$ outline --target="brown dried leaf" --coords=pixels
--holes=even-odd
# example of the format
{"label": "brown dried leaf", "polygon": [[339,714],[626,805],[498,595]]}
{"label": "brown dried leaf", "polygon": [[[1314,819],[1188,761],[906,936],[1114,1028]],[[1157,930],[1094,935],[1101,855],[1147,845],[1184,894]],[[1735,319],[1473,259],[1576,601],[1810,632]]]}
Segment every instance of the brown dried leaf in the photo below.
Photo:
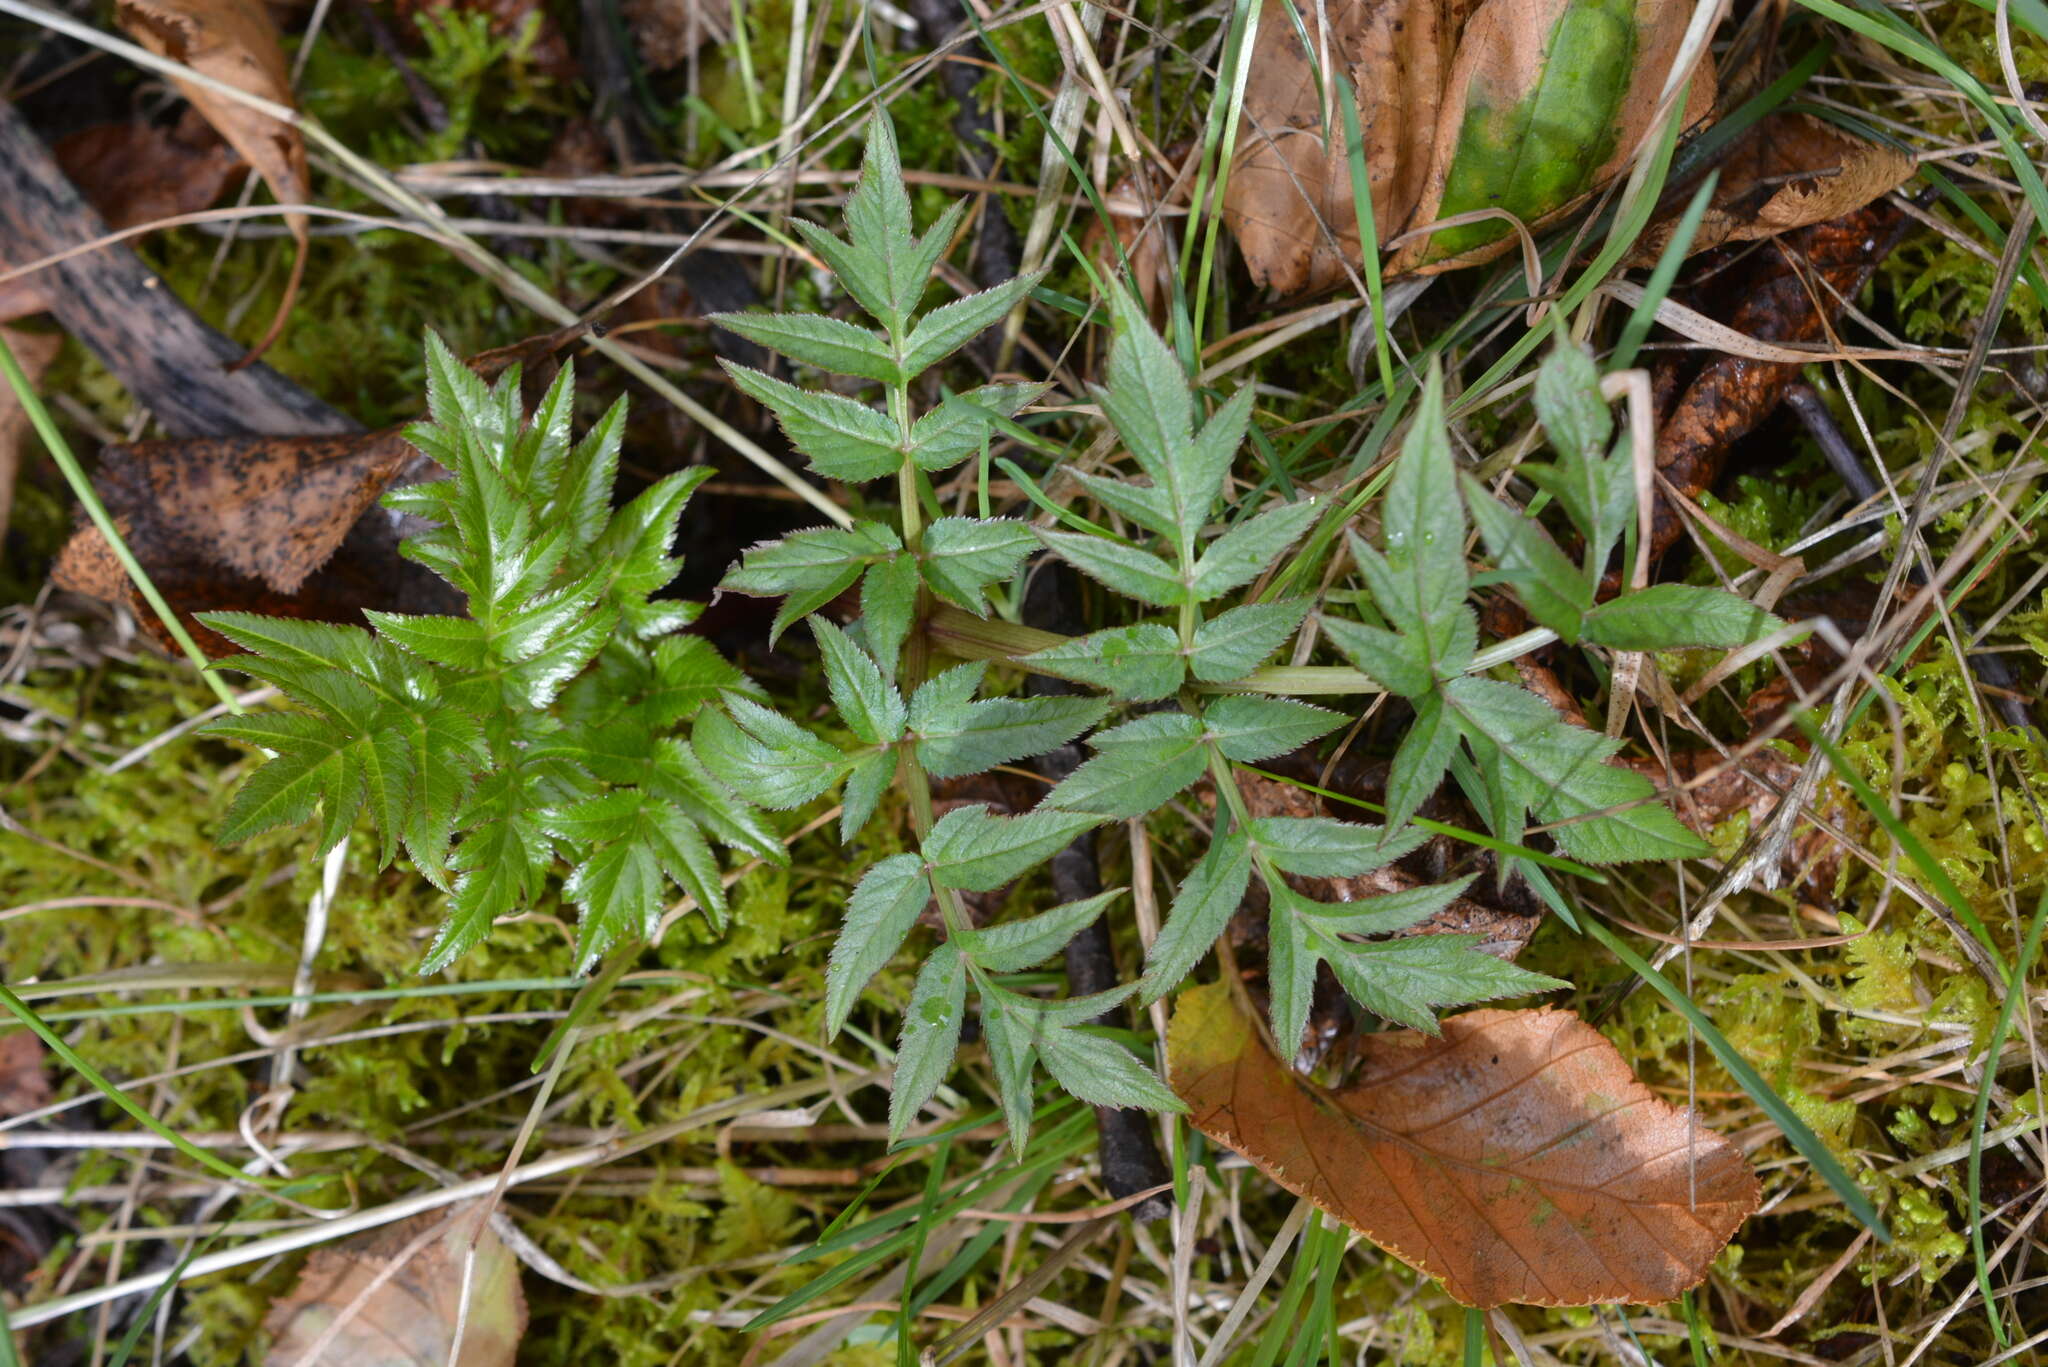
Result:
{"label": "brown dried leaf", "polygon": [[[264,1324],[275,1340],[264,1361],[272,1367],[450,1367],[465,1281],[470,1289],[460,1354],[451,1367],[510,1367],[528,1319],[516,1260],[487,1224],[478,1231],[470,1218],[474,1205],[431,1213],[312,1254],[294,1291],[274,1305]],[[316,1358],[305,1355],[333,1331]]]}
{"label": "brown dried leaf", "polygon": [[[1456,167],[1482,155],[1474,146],[1475,125],[1488,126],[1496,116],[1547,85],[1551,62],[1571,59],[1556,52],[1555,31],[1576,0],[1483,0],[1462,32],[1434,132],[1429,177],[1412,220],[1417,227],[1483,206],[1450,201]],[[1562,219],[1627,168],[1649,130],[1691,16],[1692,6],[1670,0],[1635,0],[1631,77],[1613,121],[1588,146],[1604,146],[1606,155],[1573,198],[1524,219],[1532,228]],[[1461,248],[1458,235],[1418,237],[1396,251],[1386,267],[1390,275],[1413,271],[1431,274],[1489,260],[1514,248],[1516,237],[1505,231],[1489,242]],[[1701,61],[1687,90],[1683,121],[1689,127],[1707,118],[1714,102],[1715,74],[1710,55]],[[1494,153],[1524,171],[1521,145],[1507,145]],[[1583,74],[1566,71],[1560,85],[1568,92]],[[1501,201],[1506,185],[1487,198]]]}
{"label": "brown dried leaf", "polygon": [[651,71],[666,71],[684,62],[707,44],[727,42],[731,36],[731,8],[714,0],[625,0],[621,10],[632,28],[641,59]]}
{"label": "brown dried leaf", "polygon": [[[1852,136],[1831,123],[1803,113],[1775,113],[1762,120],[1740,138],[1720,165],[1720,178],[1688,254],[1702,252],[1726,242],[1758,240],[1819,223],[1860,209],[1902,184],[1914,173],[1914,160],[1895,149]],[[1652,224],[1638,240],[1624,265],[1645,267],[1654,265],[1667,245],[1693,187],[1667,197],[1668,214]]]}
{"label": "brown dried leaf", "polygon": [[[10,518],[14,487],[20,463],[21,446],[29,430],[28,418],[11,385],[0,384],[0,537],[4,537]],[[0,326],[0,337],[15,357],[31,387],[35,386],[61,349],[63,338],[55,333],[33,333]]]}
{"label": "brown dried leaf", "polygon": [[49,1082],[43,1068],[44,1046],[34,1034],[25,1029],[0,1033],[0,1119],[20,1115],[44,1105],[50,1098]]}
{"label": "brown dried leaf", "polygon": [[[395,429],[343,437],[248,437],[159,441],[104,447],[93,483],[131,550],[181,618],[205,609],[228,608],[326,620],[350,620],[364,606],[391,606],[390,586],[364,580],[363,566],[328,564],[359,519],[417,456]],[[162,629],[140,601],[98,529],[86,525],[65,546],[51,575],[57,586],[126,604],[154,635]],[[239,652],[223,638],[187,620],[202,647],[215,656]]]}
{"label": "brown dried leaf", "polygon": [[123,229],[205,209],[217,200],[231,174],[243,164],[241,156],[193,109],[174,125],[166,126],[137,122],[105,123],[84,128],[61,139],[51,148],[65,173],[114,230]]}
{"label": "brown dried leaf", "polygon": [[[119,0],[116,11],[120,24],[145,48],[225,84],[280,105],[296,108],[280,32],[262,0]],[[178,89],[263,178],[281,205],[301,205],[309,199],[307,160],[300,129],[211,88],[173,77]],[[308,243],[308,220],[303,213],[284,216],[297,244],[297,254],[277,317],[241,364],[250,363],[269,347],[283,328],[303,273]]]}
{"label": "brown dried leaf", "polygon": [[1091,221],[1083,238],[1084,249],[1109,274],[1120,275],[1126,258],[1141,300],[1156,325],[1163,322],[1172,286],[1172,261],[1168,234],[1178,230],[1191,197],[1197,162],[1190,141],[1167,148],[1161,160],[1148,159],[1116,181],[1104,199],[1118,248],[1112,248],[1100,221]]}
{"label": "brown dried leaf", "polygon": [[[1354,89],[1377,237],[1384,244],[1421,225],[1479,207],[1508,207],[1538,225],[1562,217],[1626,167],[1648,128],[1692,9],[1673,0],[1635,0],[1633,38],[1602,34],[1630,75],[1609,119],[1585,111],[1573,96],[1604,58],[1573,52],[1583,68],[1545,90],[1559,22],[1576,0],[1348,0],[1300,11],[1310,46],[1305,49],[1290,6],[1274,0],[1265,7],[1252,50],[1238,154],[1225,192],[1224,211],[1254,280],[1281,295],[1319,291],[1338,285],[1362,257],[1353,188],[1334,81],[1320,79],[1308,51],[1323,53]],[[1439,271],[1491,258],[1512,247],[1514,237],[1500,229],[1458,229],[1447,237],[1414,237],[1394,253],[1388,272]],[[1553,102],[1536,114],[1538,128],[1588,149],[1586,173],[1560,178],[1556,168],[1577,162],[1524,159],[1524,142],[1494,124],[1540,93]],[[1714,77],[1711,61],[1703,62],[1687,92],[1686,121],[1697,122],[1712,108]],[[1472,191],[1473,167],[1492,162],[1478,178],[1501,180],[1483,195]],[[1566,128],[1569,117],[1584,117],[1585,128]],[[1317,20],[1328,14],[1327,36]]]}
{"label": "brown dried leaf", "polygon": [[[1284,2],[1268,0],[1254,44],[1237,155],[1225,193],[1224,213],[1255,282],[1283,295],[1328,289],[1344,279],[1345,265],[1360,260],[1361,248],[1341,115],[1318,100],[1318,90],[1334,92],[1335,82],[1319,82]],[[1422,197],[1458,33],[1473,10],[1473,0],[1340,0],[1326,6],[1299,9],[1311,42],[1319,51],[1325,41],[1316,16],[1328,13],[1330,64],[1342,70],[1356,91],[1376,233],[1383,242],[1406,227]]]}
{"label": "brown dried leaf", "polygon": [[1639,1084],[1606,1037],[1570,1012],[1482,1010],[1446,1018],[1441,1039],[1403,1030],[1363,1036],[1355,1042],[1356,1071],[1340,1089],[1326,1089],[1286,1069],[1266,1049],[1225,983],[1186,991],[1179,997],[1167,1044],[1171,1082],[1203,1132],[1245,1155],[1268,1175],[1439,1281],[1463,1303],[1489,1307],[1511,1302],[1551,1305],[1667,1301],[1703,1279],[1716,1255],[1759,1202],[1761,1188],[1736,1148]]}
{"label": "brown dried leaf", "polygon": [[[240,159],[200,118],[190,117],[169,128],[136,122],[93,125],[61,139],[51,150],[62,170],[113,229],[125,228],[209,206]],[[0,323],[49,310],[54,277],[39,273],[0,282]],[[34,253],[17,253],[12,261],[0,254],[0,268],[26,262]]]}
{"label": "brown dried leaf", "polygon": [[[1788,233],[1752,253],[1742,267],[1722,272],[1716,290],[1734,299],[1732,306],[1712,312],[1734,330],[1765,342],[1814,343],[1829,337],[1846,301],[1854,299],[1912,222],[1903,210],[1887,200],[1878,200],[1855,212]],[[1655,458],[1662,478],[1694,500],[1716,480],[1733,443],[1750,433],[1773,412],[1800,375],[1802,366],[1719,354],[1698,371],[1660,421]],[[1682,516],[1669,500],[1660,496],[1654,512],[1651,553],[1659,557],[1684,535]]]}

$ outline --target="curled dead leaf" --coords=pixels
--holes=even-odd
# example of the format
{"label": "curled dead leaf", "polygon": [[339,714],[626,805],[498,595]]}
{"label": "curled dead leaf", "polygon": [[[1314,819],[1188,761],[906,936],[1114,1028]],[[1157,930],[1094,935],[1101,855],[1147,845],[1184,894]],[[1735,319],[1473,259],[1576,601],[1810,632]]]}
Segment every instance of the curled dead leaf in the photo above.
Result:
{"label": "curled dead leaf", "polygon": [[[1342,72],[1353,91],[1377,238],[1384,243],[1443,219],[1481,209],[1501,209],[1534,226],[1568,211],[1624,169],[1650,127],[1692,9],[1672,0],[1356,0],[1302,11],[1308,44],[1282,0],[1264,9],[1252,51],[1238,155],[1225,193],[1224,212],[1254,279],[1280,295],[1334,287],[1361,257],[1354,193],[1334,72]],[[1497,256],[1513,241],[1507,224],[1491,220],[1413,237],[1395,252],[1388,271],[1439,271]],[[1686,92],[1686,123],[1703,119],[1713,103],[1712,63],[1702,62]],[[1316,14],[1328,14],[1327,35]]]}
{"label": "curled dead leaf", "polygon": [[[49,149],[64,173],[113,229],[122,229],[205,208],[215,201],[240,159],[201,118],[193,114],[170,126],[125,122],[92,125],[66,136]],[[0,323],[50,309],[57,282],[53,273],[39,272],[0,283]],[[19,242],[12,253],[0,256],[0,266],[23,264],[36,253],[21,251]]]}
{"label": "curled dead leaf", "polygon": [[[262,0],[118,0],[118,22],[144,47],[221,83],[279,105],[296,108],[280,32]],[[178,89],[261,176],[281,205],[303,205],[309,197],[307,157],[299,128],[206,85],[173,77]],[[280,308],[267,331],[240,364],[248,364],[265,351],[282,331],[304,271],[309,235],[308,218],[301,212],[284,216],[298,248]]]}
{"label": "curled dead leaf", "polygon": [[[1847,301],[1854,299],[1913,222],[1902,208],[1882,198],[1854,212],[1784,234],[1731,268],[1714,273],[1714,291],[1733,302],[1707,311],[1739,333],[1769,343],[1817,343],[1829,338]],[[1656,456],[1659,476],[1691,500],[1715,483],[1734,443],[1756,429],[1777,407],[1802,371],[1798,364],[1715,354],[1685,382],[1674,367],[1659,370],[1658,388],[1675,396],[1667,403],[1660,396]],[[1685,535],[1683,515],[1671,499],[1659,497],[1653,514],[1651,556],[1661,556]]]}
{"label": "curled dead leaf", "polygon": [[[104,447],[93,484],[132,552],[182,618],[200,610],[228,608],[326,620],[352,620],[362,607],[395,607],[396,585],[379,579],[378,564],[335,555],[376,499],[419,457],[395,430],[341,437],[183,439]],[[74,534],[51,573],[58,587],[126,604],[161,643],[170,645],[97,528],[87,525]],[[187,626],[211,656],[240,653],[224,639],[189,620]]]}
{"label": "curled dead leaf", "polygon": [[1267,1050],[1225,983],[1185,991],[1178,999],[1167,1043],[1170,1080],[1198,1129],[1243,1154],[1273,1179],[1440,1281],[1460,1302],[1487,1307],[1513,1302],[1549,1305],[1668,1301],[1701,1281],[1720,1250],[1760,1202],[1760,1186],[1738,1149],[1638,1083],[1611,1042],[1574,1014],[1553,1009],[1476,1011],[1444,1019],[1441,1039],[1406,1030],[1360,1036],[1354,1043],[1355,1071],[1340,1088],[1325,1088],[1288,1070]]}
{"label": "curled dead leaf", "polygon": [[175,123],[164,125],[130,121],[92,125],[60,139],[52,149],[64,172],[115,230],[128,228],[203,209],[216,202],[231,174],[243,164],[241,156],[194,110],[190,109]]}
{"label": "curled dead leaf", "polygon": [[[517,1261],[487,1224],[479,1229],[470,1217],[475,1202],[444,1212],[430,1213],[312,1254],[293,1292],[276,1303],[264,1322],[274,1341],[264,1362],[275,1367],[511,1367],[527,1320]],[[460,1358],[452,1358],[458,1315],[464,1319]],[[462,1302],[466,1286],[469,1300],[465,1316]]]}
{"label": "curled dead leaf", "polygon": [[[1915,171],[1914,159],[1897,149],[1860,139],[1817,117],[1801,113],[1775,113],[1762,120],[1741,137],[1719,163],[1720,177],[1689,250],[1689,255],[1732,241],[1756,240],[1821,223],[1858,210],[1904,183]],[[1685,186],[1668,193],[1659,218],[1640,237],[1623,264],[1644,267],[1654,265],[1666,247],[1694,187]]]}

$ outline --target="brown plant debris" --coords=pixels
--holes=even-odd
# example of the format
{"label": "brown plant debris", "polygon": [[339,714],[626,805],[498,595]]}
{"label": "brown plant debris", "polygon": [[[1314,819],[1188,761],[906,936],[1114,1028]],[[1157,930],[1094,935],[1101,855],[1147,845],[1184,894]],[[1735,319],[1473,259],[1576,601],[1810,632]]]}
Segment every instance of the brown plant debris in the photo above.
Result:
{"label": "brown plant debris", "polygon": [[[378,583],[365,565],[328,565],[354,525],[417,454],[395,429],[348,437],[184,439],[108,446],[102,452],[94,486],[137,559],[182,618],[201,610],[226,608],[321,620],[350,620],[364,606],[391,606],[392,585]],[[170,643],[96,528],[85,525],[67,543],[51,576],[63,588],[125,604],[164,646]],[[224,639],[188,620],[196,639],[212,656],[240,653]]]}
{"label": "brown plant debris", "polygon": [[[275,1337],[265,1363],[281,1367],[511,1367],[528,1318],[516,1260],[491,1228],[474,1221],[475,1202],[447,1212],[432,1212],[312,1254],[294,1291],[273,1306],[264,1326]],[[464,1321],[459,1358],[453,1358],[458,1317]],[[468,1290],[466,1315],[461,1301]]]}
{"label": "brown plant debris", "polygon": [[[120,0],[115,13],[121,25],[144,47],[216,81],[278,105],[296,108],[280,32],[262,0]],[[281,205],[303,205],[310,191],[304,142],[297,126],[203,84],[174,77],[175,86],[261,176]],[[254,362],[280,335],[303,277],[310,227],[303,212],[284,215],[298,249],[278,312],[266,332],[239,364]]]}
{"label": "brown plant debris", "polygon": [[1716,1256],[1760,1201],[1760,1186],[1736,1147],[1644,1088],[1606,1037],[1572,1013],[1554,1009],[1474,1011],[1445,1019],[1441,1038],[1399,1029],[1355,1038],[1355,1071],[1334,1090],[1291,1072],[1267,1050],[1225,983],[1185,991],[1178,999],[1167,1046],[1171,1082],[1200,1130],[1236,1150],[1281,1184],[1435,1278],[1459,1301],[1485,1308],[1511,1302],[1550,1305],[1665,1302],[1702,1281]]}

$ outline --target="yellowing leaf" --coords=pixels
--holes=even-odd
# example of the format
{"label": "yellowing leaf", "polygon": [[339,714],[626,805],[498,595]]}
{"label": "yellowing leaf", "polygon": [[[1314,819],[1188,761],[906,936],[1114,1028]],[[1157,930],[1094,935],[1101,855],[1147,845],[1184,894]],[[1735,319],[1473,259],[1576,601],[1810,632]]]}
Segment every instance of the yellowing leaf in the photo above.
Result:
{"label": "yellowing leaf", "polygon": [[1480,1010],[1444,1019],[1441,1039],[1405,1030],[1359,1036],[1350,1043],[1356,1066],[1345,1085],[1332,1091],[1290,1071],[1266,1049],[1224,983],[1180,995],[1167,1042],[1170,1080],[1198,1129],[1243,1154],[1277,1181],[1435,1278],[1460,1302],[1488,1307],[1510,1302],[1550,1305],[1668,1301],[1703,1279],[1713,1259],[1759,1202],[1760,1187],[1737,1149],[1638,1083],[1609,1041],[1574,1014],[1557,1010]]}
{"label": "yellowing leaf", "polygon": [[[1676,0],[1484,0],[1462,34],[1436,131],[1429,179],[1413,220],[1413,227],[1481,209],[1503,209],[1529,225],[1561,213],[1625,170],[1648,131],[1693,8]],[[1510,226],[1496,218],[1449,229],[1409,242],[1388,262],[1390,274],[1416,269],[1428,273],[1483,260],[1508,249],[1514,239]],[[1711,106],[1715,81],[1707,60],[1690,83],[1685,113],[1687,125],[1704,118]]]}
{"label": "yellowing leaf", "polygon": [[[1647,132],[1693,7],[1678,0],[1355,0],[1301,9],[1300,28],[1282,0],[1269,0],[1253,46],[1238,153],[1225,194],[1225,213],[1254,279],[1283,295],[1332,288],[1360,258],[1357,212],[1335,76],[1341,72],[1353,89],[1377,236],[1382,242],[1475,209],[1502,209],[1533,225],[1559,215],[1624,171]],[[1413,237],[1390,259],[1389,272],[1437,271],[1490,258],[1514,241],[1507,223],[1491,219]],[[1696,123],[1711,107],[1715,86],[1711,61],[1703,61],[1686,93],[1685,122]],[[1328,13],[1328,33],[1319,27],[1317,13]]]}
{"label": "yellowing leaf", "polygon": [[[116,10],[120,23],[142,46],[222,83],[277,104],[296,107],[280,33],[262,0],[120,0]],[[209,87],[173,78],[178,89],[263,178],[281,205],[304,204],[309,196],[307,158],[299,128]],[[241,364],[248,364],[267,349],[281,331],[301,279],[308,242],[308,220],[303,213],[284,216],[298,247],[295,263],[275,320]]]}

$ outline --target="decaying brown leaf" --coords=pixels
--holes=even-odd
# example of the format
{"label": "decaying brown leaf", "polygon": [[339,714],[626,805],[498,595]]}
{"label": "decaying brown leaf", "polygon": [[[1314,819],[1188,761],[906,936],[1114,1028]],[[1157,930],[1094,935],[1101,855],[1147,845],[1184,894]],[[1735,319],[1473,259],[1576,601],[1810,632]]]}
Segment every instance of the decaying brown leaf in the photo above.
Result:
{"label": "decaying brown leaf", "polygon": [[[20,464],[21,448],[29,430],[28,418],[11,385],[0,384],[0,537],[4,537],[10,519],[14,487]],[[63,337],[52,333],[33,333],[0,326],[0,337],[15,357],[31,386],[36,385],[61,348]]]}
{"label": "decaying brown leaf", "polygon": [[[1571,94],[1568,83],[1600,68],[1597,58],[1544,91],[1562,19],[1575,0],[1348,0],[1299,11],[1309,46],[1284,0],[1269,0],[1254,41],[1237,156],[1225,194],[1224,211],[1254,280],[1281,295],[1330,289],[1360,260],[1361,246],[1336,81],[1320,78],[1308,52],[1324,53],[1353,88],[1377,238],[1383,243],[1442,218],[1484,207],[1509,208],[1540,224],[1562,215],[1625,168],[1649,128],[1692,8],[1669,0],[1636,0],[1627,54],[1632,61],[1611,122],[1585,112],[1592,104]],[[1562,103],[1567,118],[1589,120],[1584,128],[1561,130],[1591,155],[1583,168],[1550,153],[1524,159],[1521,139],[1494,125],[1494,118],[1541,93]],[[1470,233],[1414,237],[1394,253],[1389,272],[1433,272],[1482,261],[1511,248],[1513,237]],[[1710,110],[1715,86],[1711,63],[1703,63],[1688,88],[1685,119],[1695,124]],[[1546,132],[1564,125],[1553,109],[1539,116]]]}
{"label": "decaying brown leaf", "polygon": [[[1858,210],[1904,183],[1916,169],[1911,157],[1895,149],[1852,136],[1831,123],[1804,113],[1777,113],[1766,117],[1740,138],[1719,165],[1720,178],[1688,252],[1698,253],[1727,242],[1758,240],[1830,220]],[[1667,245],[1694,187],[1685,185],[1668,194],[1661,215],[1638,240],[1625,265],[1653,266]]]}
{"label": "decaying brown leaf", "polygon": [[20,1115],[44,1105],[50,1098],[49,1082],[43,1068],[44,1046],[34,1034],[25,1029],[0,1033],[0,1119]]}
{"label": "decaying brown leaf", "polygon": [[241,157],[195,109],[188,109],[176,123],[163,125],[131,121],[88,126],[59,140],[52,149],[64,172],[116,230],[202,210],[217,201],[231,174],[243,164]]}
{"label": "decaying brown leaf", "polygon": [[[97,124],[68,135],[49,149],[66,176],[105,219],[108,227],[117,230],[205,208],[217,199],[227,178],[240,163],[239,156],[196,113],[191,112],[171,127],[135,122]],[[0,323],[50,309],[55,276],[41,272],[0,283]]]}
{"label": "decaying brown leaf", "polygon": [[[1225,193],[1224,212],[1255,282],[1283,295],[1331,288],[1343,278],[1345,263],[1359,260],[1361,247],[1341,116],[1321,98],[1335,83],[1319,80],[1282,0],[1268,0],[1251,54],[1238,152]],[[1457,34],[1474,7],[1472,0],[1342,0],[1300,10],[1312,46],[1320,49],[1325,40],[1317,16],[1328,14],[1329,65],[1341,70],[1355,88],[1376,232],[1382,243],[1406,227],[1422,195]]]}
{"label": "decaying brown leaf", "polygon": [[[271,1367],[511,1367],[527,1318],[517,1261],[487,1224],[478,1230],[471,1205],[424,1215],[311,1255],[293,1293],[277,1302],[264,1322],[274,1341],[265,1361]],[[459,1358],[451,1358],[466,1283],[469,1294]]]}
{"label": "decaying brown leaf", "polygon": [[[1814,343],[1826,340],[1847,302],[1853,300],[1912,223],[1904,210],[1887,200],[1878,200],[1855,212],[1782,235],[1715,277],[1714,292],[1734,302],[1712,313],[1740,333],[1769,343]],[[1753,430],[1775,410],[1803,369],[1796,364],[1718,354],[1697,371],[1663,412],[1656,441],[1658,474],[1687,497],[1695,499],[1718,478],[1732,444]],[[1685,534],[1682,515],[1669,498],[1659,496],[1653,516],[1651,555],[1661,556]],[[1660,388],[1677,390],[1681,378],[1669,369],[1660,376]]]}
{"label": "decaying brown leaf", "polygon": [[1406,1030],[1359,1036],[1354,1043],[1355,1071],[1340,1088],[1327,1089],[1289,1071],[1266,1049],[1225,983],[1185,991],[1178,999],[1167,1046],[1171,1082],[1202,1132],[1238,1151],[1279,1182],[1435,1278],[1460,1302],[1488,1307],[1511,1302],[1551,1305],[1668,1301],[1703,1279],[1716,1255],[1759,1204],[1761,1188],[1736,1148],[1639,1084],[1606,1037],[1570,1012],[1483,1010],[1446,1018],[1441,1039]]}
{"label": "decaying brown leaf", "polygon": [[[283,106],[296,107],[280,33],[263,0],[119,0],[116,13],[122,26],[146,48],[222,83]],[[173,78],[179,90],[263,178],[281,205],[302,205],[310,198],[306,155],[300,129],[207,86]],[[281,332],[303,275],[309,236],[308,218],[302,213],[289,213],[284,218],[298,246],[280,309],[267,331],[243,360],[244,365],[261,355]]]}
{"label": "decaying brown leaf", "polygon": [[728,41],[731,35],[731,8],[714,0],[626,0],[621,9],[631,27],[641,59],[653,71],[665,71],[683,63],[708,43]]}
{"label": "decaying brown leaf", "polygon": [[[137,559],[210,655],[239,653],[230,643],[188,619],[193,612],[219,607],[325,620],[352,620],[363,607],[392,607],[393,586],[364,576],[364,565],[329,563],[355,524],[417,455],[396,429],[345,437],[185,439],[105,446],[93,484]],[[98,529],[85,525],[66,546],[51,574],[57,586],[128,605],[145,628],[168,646],[152,613],[140,601]]]}
{"label": "decaying brown leaf", "polygon": [[1091,221],[1084,236],[1083,247],[1109,274],[1122,275],[1125,258],[1147,313],[1157,323],[1163,321],[1166,302],[1171,292],[1173,265],[1168,236],[1184,222],[1183,215],[1191,199],[1197,159],[1192,155],[1194,144],[1185,142],[1166,149],[1161,162],[1149,159],[1117,181],[1104,197],[1117,247],[1113,248],[1101,221]]}

